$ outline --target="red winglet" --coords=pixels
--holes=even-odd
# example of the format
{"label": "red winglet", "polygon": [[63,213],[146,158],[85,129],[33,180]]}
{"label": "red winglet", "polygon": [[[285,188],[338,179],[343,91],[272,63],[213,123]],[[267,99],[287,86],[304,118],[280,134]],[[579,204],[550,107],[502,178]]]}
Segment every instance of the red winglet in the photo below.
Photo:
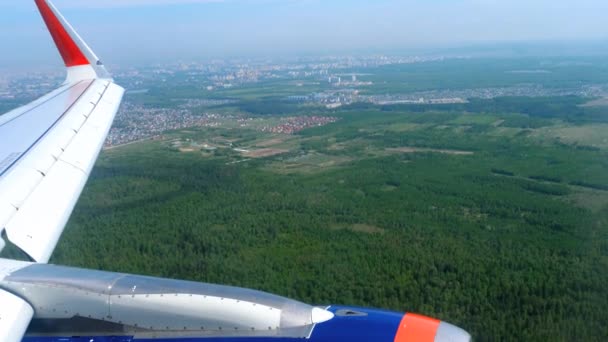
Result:
{"label": "red winglet", "polygon": [[86,57],[64,27],[53,11],[45,0],[34,0],[47,26],[58,49],[67,67],[86,65],[90,64]]}

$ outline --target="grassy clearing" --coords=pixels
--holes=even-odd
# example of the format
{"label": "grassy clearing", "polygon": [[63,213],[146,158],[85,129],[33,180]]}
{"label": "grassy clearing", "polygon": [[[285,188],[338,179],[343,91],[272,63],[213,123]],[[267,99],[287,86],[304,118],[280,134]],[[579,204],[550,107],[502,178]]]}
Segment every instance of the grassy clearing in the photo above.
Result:
{"label": "grassy clearing", "polygon": [[398,148],[389,148],[385,150],[391,153],[438,153],[452,155],[472,155],[475,153],[471,151],[466,151],[438,149],[423,148],[407,147],[400,147]]}
{"label": "grassy clearing", "polygon": [[459,116],[455,119],[449,122],[450,124],[455,125],[495,125],[500,119],[499,117],[492,115],[467,114],[466,114]]}
{"label": "grassy clearing", "polygon": [[570,126],[554,126],[541,129],[535,132],[535,135],[542,139],[557,139],[564,143],[581,145],[604,149],[608,149],[608,124],[592,124],[594,125]]}
{"label": "grassy clearing", "polygon": [[356,233],[375,234],[385,234],[386,230],[376,226],[367,224],[361,224],[343,225],[337,224],[331,226],[331,229],[336,230],[346,230],[351,231]]}
{"label": "grassy clearing", "polygon": [[276,161],[268,165],[269,170],[282,174],[313,174],[333,169],[344,165],[352,161],[353,158],[342,156],[326,155],[314,152],[296,156],[284,160]]}
{"label": "grassy clearing", "polygon": [[588,102],[583,105],[583,106],[588,107],[604,107],[608,106],[608,97],[604,97],[602,98],[596,99]]}
{"label": "grassy clearing", "polygon": [[576,205],[589,210],[595,213],[598,213],[604,210],[608,209],[608,191],[603,191],[590,189],[579,187],[572,187],[576,190],[570,195],[565,199]]}

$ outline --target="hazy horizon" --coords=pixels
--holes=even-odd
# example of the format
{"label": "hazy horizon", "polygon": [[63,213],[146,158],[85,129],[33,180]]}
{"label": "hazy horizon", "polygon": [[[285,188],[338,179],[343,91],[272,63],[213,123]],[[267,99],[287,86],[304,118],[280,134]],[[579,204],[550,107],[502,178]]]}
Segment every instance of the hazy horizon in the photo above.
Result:
{"label": "hazy horizon", "polygon": [[[590,48],[606,53],[608,34],[604,23],[608,2],[599,0],[583,0],[574,5],[561,1],[540,0],[533,3],[521,0],[502,2],[495,0],[440,0],[431,2],[419,0],[400,1],[396,0],[191,0],[92,0],[84,2],[73,0],[55,0],[55,4],[107,64],[125,64],[196,60],[206,58],[317,55],[360,53],[414,53],[440,49],[481,48],[494,45],[502,49],[509,45],[524,46],[534,51],[536,43],[551,45],[557,54],[562,46],[579,46],[587,54]],[[0,2],[0,39],[10,52],[0,56],[0,67],[5,68],[44,64],[61,64],[54,58],[57,54],[32,1],[22,1],[15,3]],[[572,53],[568,47],[563,53]]]}

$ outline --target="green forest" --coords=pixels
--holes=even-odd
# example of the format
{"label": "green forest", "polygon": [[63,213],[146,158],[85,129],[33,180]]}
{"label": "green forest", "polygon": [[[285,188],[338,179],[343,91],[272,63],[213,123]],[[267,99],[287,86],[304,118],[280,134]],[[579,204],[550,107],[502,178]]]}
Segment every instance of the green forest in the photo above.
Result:
{"label": "green forest", "polygon": [[[305,130],[290,138],[237,129],[192,129],[167,133],[163,138],[103,152],[53,258],[54,263],[116,271],[234,285],[267,291],[314,304],[346,304],[415,312],[439,318],[465,328],[479,341],[604,341],[608,333],[608,146],[593,133],[606,128],[607,110],[580,106],[580,98],[509,98],[427,108],[412,106],[375,107],[355,105],[330,113],[341,120],[326,126]],[[288,152],[268,157],[247,159],[228,149],[184,151],[175,148],[175,141],[210,143],[221,139],[232,141],[237,146],[253,148],[270,139],[289,139]]]}

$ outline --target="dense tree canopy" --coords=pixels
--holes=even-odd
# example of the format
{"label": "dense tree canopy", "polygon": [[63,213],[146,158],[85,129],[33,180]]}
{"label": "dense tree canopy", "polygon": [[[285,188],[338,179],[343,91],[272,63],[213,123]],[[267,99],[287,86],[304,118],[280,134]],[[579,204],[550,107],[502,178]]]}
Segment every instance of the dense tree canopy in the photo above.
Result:
{"label": "dense tree canopy", "polygon": [[[53,262],[94,268],[235,285],[264,290],[316,304],[341,303],[411,311],[438,317],[466,328],[479,340],[601,340],[608,335],[608,235],[608,206],[594,204],[595,199],[605,199],[606,173],[606,153],[600,150],[581,150],[569,144],[539,143],[516,134],[496,136],[487,128],[463,132],[453,120],[471,120],[470,116],[440,112],[433,114],[363,112],[344,112],[339,123],[302,132],[300,150],[287,155],[229,164],[226,156],[202,157],[195,153],[181,153],[160,142],[150,142],[106,152],[101,159],[54,256]],[[346,162],[318,171],[280,172],[272,166],[312,154],[338,158]],[[387,147],[412,146],[430,149],[412,153],[386,153]],[[423,130],[395,131],[393,124],[425,125]],[[431,148],[470,151],[466,154],[435,153]],[[237,130],[222,133],[238,136]]]}

